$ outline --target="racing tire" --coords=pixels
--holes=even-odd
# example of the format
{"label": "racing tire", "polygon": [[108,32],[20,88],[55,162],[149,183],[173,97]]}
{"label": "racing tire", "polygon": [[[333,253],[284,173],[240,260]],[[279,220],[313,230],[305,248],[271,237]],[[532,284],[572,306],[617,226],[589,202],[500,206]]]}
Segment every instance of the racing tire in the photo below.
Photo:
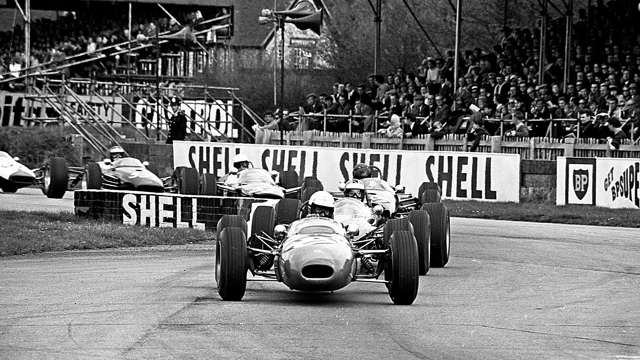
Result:
{"label": "racing tire", "polygon": [[7,184],[1,187],[1,188],[4,193],[14,193],[17,191],[17,187],[15,185],[11,184]]}
{"label": "racing tire", "polygon": [[85,170],[86,176],[86,189],[101,189],[102,185],[102,172],[98,163],[92,162],[87,165]]}
{"label": "racing tire", "polygon": [[409,220],[413,227],[414,235],[417,241],[419,260],[419,275],[426,275],[430,268],[430,249],[431,227],[429,214],[423,210],[412,210],[408,216]]}
{"label": "racing tire", "polygon": [[403,218],[393,219],[388,220],[385,224],[383,230],[383,239],[386,246],[389,246],[390,242],[391,236],[395,231],[409,231],[413,233],[413,229],[410,222],[408,216]]}
{"label": "racing tire", "polygon": [[[45,177],[43,189],[44,194],[49,198],[62,198],[67,190],[69,179],[68,167],[65,159],[60,157],[55,157],[50,159],[48,167],[45,170]],[[48,181],[46,180],[47,176],[50,177]]]}
{"label": "racing tire", "polygon": [[202,195],[206,195],[213,196],[217,195],[217,180],[214,174],[203,173],[200,177],[200,189],[199,193]]}
{"label": "racing tire", "polygon": [[199,189],[199,177],[197,169],[188,167],[179,167],[175,170],[174,174],[177,184],[177,191],[179,194],[192,195],[198,195]]}
{"label": "racing tire", "polygon": [[289,199],[285,198],[278,201],[276,208],[276,216],[275,225],[282,224],[289,224],[296,220],[297,220],[299,211],[301,204],[298,199]]}
{"label": "racing tire", "polygon": [[235,227],[240,228],[246,235],[248,226],[246,220],[242,216],[238,215],[223,215],[221,219],[218,222],[216,228],[216,239],[220,238],[220,235],[223,229],[231,227]]}
{"label": "racing tire", "polygon": [[441,188],[437,183],[433,182],[423,182],[420,186],[418,190],[418,197],[420,204],[431,203],[441,203]]}
{"label": "racing tire", "polygon": [[301,188],[301,195],[300,200],[301,198],[302,203],[306,203],[309,199],[315,192],[324,190],[322,183],[317,178],[311,177],[306,177],[303,182]]}
{"label": "racing tire", "polygon": [[279,185],[284,188],[287,189],[293,188],[299,186],[298,175],[297,171],[291,170],[287,170],[285,171],[280,171],[279,174]]}
{"label": "racing tire", "polygon": [[276,224],[276,212],[274,208],[269,206],[258,206],[254,212],[252,216],[251,230],[251,234],[257,234],[263,232],[273,238],[274,228]]}
{"label": "racing tire", "polygon": [[391,298],[394,304],[399,305],[411,305],[416,298],[419,285],[419,277],[418,250],[415,238],[410,231],[394,231],[391,236],[390,241],[390,254],[388,259],[385,264],[385,279],[389,282],[386,284]]}
{"label": "racing tire", "polygon": [[422,209],[428,212],[431,222],[431,254],[430,258],[432,267],[440,268],[445,266],[448,262],[450,254],[450,218],[448,209],[441,203],[429,203],[427,204],[423,204]]}
{"label": "racing tire", "polygon": [[224,301],[240,301],[246,292],[246,274],[247,270],[246,263],[247,256],[246,235],[240,227],[227,227],[222,230],[220,237],[216,242],[215,276],[219,294]]}

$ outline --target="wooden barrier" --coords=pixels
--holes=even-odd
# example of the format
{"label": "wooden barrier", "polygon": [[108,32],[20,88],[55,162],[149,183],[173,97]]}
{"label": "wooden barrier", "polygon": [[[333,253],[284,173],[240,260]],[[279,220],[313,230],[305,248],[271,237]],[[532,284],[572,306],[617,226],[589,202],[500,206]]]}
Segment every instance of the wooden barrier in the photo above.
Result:
{"label": "wooden barrier", "polygon": [[[285,132],[270,130],[257,130],[255,143],[327,147],[386,149],[449,151],[468,151],[471,144],[466,140],[466,135],[452,134],[436,140],[429,134],[411,138],[389,138],[373,133],[336,133],[316,131],[292,132]],[[619,150],[610,150],[607,144],[597,143],[597,139],[585,139],[567,138],[563,139],[547,138],[523,138],[492,136],[482,138],[476,152],[486,152],[520,154],[522,159],[535,160],[554,160],[559,156],[640,158],[640,145],[633,145],[630,140],[624,141]]]}

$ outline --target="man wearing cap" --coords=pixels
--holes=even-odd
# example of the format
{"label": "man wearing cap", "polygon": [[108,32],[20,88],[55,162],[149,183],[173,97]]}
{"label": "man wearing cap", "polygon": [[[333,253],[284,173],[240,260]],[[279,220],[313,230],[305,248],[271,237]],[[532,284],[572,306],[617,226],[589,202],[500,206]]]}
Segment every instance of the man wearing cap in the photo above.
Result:
{"label": "man wearing cap", "polygon": [[166,143],[171,145],[174,140],[184,140],[186,136],[187,120],[186,116],[183,110],[180,109],[180,103],[178,99],[174,97],[171,100],[172,117],[169,120],[168,124],[169,130]]}

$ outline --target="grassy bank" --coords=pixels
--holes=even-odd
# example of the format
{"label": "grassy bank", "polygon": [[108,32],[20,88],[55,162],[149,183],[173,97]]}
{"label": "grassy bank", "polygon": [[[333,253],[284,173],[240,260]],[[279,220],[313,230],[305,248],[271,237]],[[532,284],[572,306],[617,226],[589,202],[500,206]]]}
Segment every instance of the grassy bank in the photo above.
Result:
{"label": "grassy bank", "polygon": [[561,223],[574,224],[609,226],[640,227],[640,209],[612,209],[588,206],[573,205],[559,206],[549,203],[542,203],[530,202],[517,204],[513,203],[492,203],[468,201],[454,201],[444,200],[450,211],[451,216],[473,218],[479,218],[503,220]]}
{"label": "grassy bank", "polygon": [[136,227],[79,218],[71,213],[52,214],[48,213],[28,212],[0,211],[0,256],[7,256],[51,251],[85,249],[96,249],[161,245],[176,245],[203,242],[212,240],[211,233],[192,229],[150,228]]}

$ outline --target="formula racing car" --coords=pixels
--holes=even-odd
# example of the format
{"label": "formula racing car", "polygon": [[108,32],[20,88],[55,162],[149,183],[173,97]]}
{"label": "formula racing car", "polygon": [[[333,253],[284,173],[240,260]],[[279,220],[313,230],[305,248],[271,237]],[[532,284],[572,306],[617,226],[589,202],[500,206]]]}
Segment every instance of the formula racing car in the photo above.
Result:
{"label": "formula racing car", "polygon": [[63,158],[56,157],[52,158],[41,167],[34,169],[30,169],[19,162],[19,158],[11,156],[5,152],[0,151],[0,187],[4,193],[13,193],[21,188],[35,185],[41,188],[44,194],[50,198],[62,198],[69,187],[69,174],[70,170]]}
{"label": "formula racing car", "polygon": [[[245,294],[248,271],[262,279],[282,282],[292,290],[309,291],[336,291],[355,281],[361,281],[385,284],[394,304],[412,304],[416,297],[419,283],[417,242],[411,227],[404,221],[395,219],[374,227],[373,214],[365,205],[352,199],[342,199],[335,203],[332,195],[324,191],[317,191],[307,203],[307,215],[300,209],[298,219],[289,224],[277,224],[278,210],[289,211],[295,206],[257,207],[248,225],[243,216],[224,215],[218,223],[216,244],[215,275],[219,293],[223,300],[241,300]],[[295,202],[300,205],[297,200],[283,198],[282,202]]]}

